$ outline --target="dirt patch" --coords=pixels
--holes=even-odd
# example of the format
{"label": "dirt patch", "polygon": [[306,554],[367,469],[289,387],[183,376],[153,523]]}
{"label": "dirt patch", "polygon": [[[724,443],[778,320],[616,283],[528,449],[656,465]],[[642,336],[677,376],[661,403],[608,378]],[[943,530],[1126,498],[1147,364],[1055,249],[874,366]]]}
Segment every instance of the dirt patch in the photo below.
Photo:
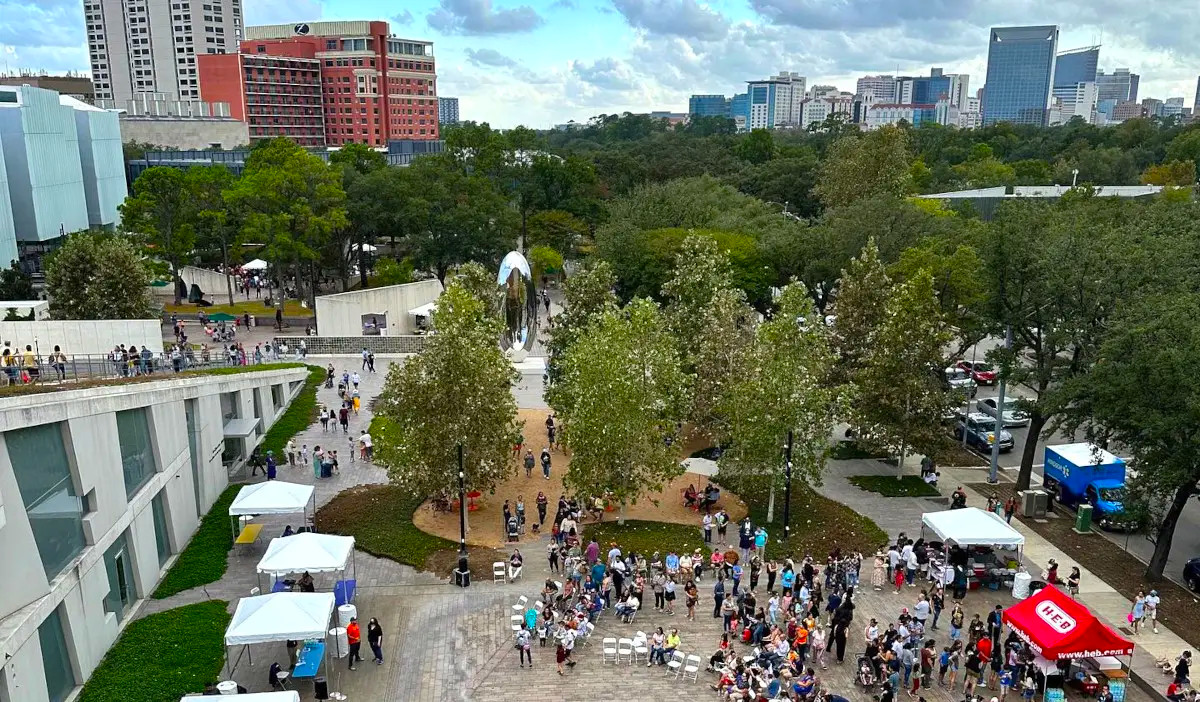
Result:
{"label": "dirt patch", "polygon": [[[491,581],[492,577],[492,563],[497,562],[507,563],[509,555],[493,548],[473,546],[468,546],[469,568],[473,582]],[[443,549],[430,554],[426,558],[423,565],[423,569],[442,577],[450,577],[458,564],[458,549]]]}
{"label": "dirt patch", "polygon": [[[548,501],[546,529],[550,528],[559,496],[565,493],[561,479],[570,461],[569,456],[560,448],[551,449],[551,474],[549,479],[543,478],[539,462],[534,468],[530,477],[526,477],[521,458],[512,458],[516,469],[511,477],[499,485],[494,492],[475,500],[475,508],[468,515],[468,545],[504,547],[506,534],[503,522],[503,503],[508,500],[513,509],[520,498],[524,500],[527,522],[531,526],[538,523],[536,500],[539,491],[544,493]],[[709,481],[709,477],[693,473],[685,473],[666,485],[662,491],[646,495],[625,509],[626,518],[700,526],[700,514],[683,505],[682,494],[689,484],[700,490]],[[412,516],[413,525],[424,531],[457,542],[459,535],[459,519],[457,510],[437,511],[427,501]],[[519,410],[519,418],[525,421],[526,448],[531,449],[537,457],[547,444],[544,424],[547,412],[538,410]],[[747,514],[747,506],[739,497],[723,489],[718,507],[726,510],[735,521]],[[683,441],[681,451],[691,446],[703,448],[702,441]],[[602,521],[615,520],[618,514],[613,510],[603,516]],[[532,531],[522,538],[528,541]],[[590,520],[582,524],[585,531]]]}
{"label": "dirt patch", "polygon": [[[1083,535],[1074,532],[1074,513],[1060,509],[1056,517],[1040,521],[1016,515],[1020,521],[1056,546],[1123,596],[1132,601],[1139,590],[1157,589],[1160,597],[1159,620],[1191,645],[1200,647],[1200,609],[1197,605],[1197,597],[1186,589],[1167,579],[1151,583],[1145,576],[1146,564],[1099,534]],[[1014,485],[1006,483],[997,486],[984,484],[968,484],[971,488],[984,495],[995,493],[1005,500],[1014,494]],[[1137,534],[1132,538],[1143,538]]]}

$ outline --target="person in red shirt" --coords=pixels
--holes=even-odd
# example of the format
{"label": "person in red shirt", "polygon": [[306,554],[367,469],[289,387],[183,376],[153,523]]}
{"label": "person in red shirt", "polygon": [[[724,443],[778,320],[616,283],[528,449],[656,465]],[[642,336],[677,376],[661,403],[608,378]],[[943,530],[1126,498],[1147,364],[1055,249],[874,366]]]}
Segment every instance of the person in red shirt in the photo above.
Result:
{"label": "person in red shirt", "polygon": [[360,655],[361,641],[361,631],[356,618],[352,618],[346,629],[348,644],[349,642],[349,670],[355,670],[355,664],[356,660],[360,662],[364,660]]}
{"label": "person in red shirt", "polygon": [[1182,702],[1184,695],[1182,685],[1177,680],[1173,680],[1167,687],[1165,695],[1170,702]]}

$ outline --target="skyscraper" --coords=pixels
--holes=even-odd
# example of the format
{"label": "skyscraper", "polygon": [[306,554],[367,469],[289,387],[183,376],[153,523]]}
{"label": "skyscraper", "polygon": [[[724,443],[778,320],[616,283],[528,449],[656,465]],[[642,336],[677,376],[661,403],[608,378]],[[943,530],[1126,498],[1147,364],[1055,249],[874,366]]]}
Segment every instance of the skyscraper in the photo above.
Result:
{"label": "skyscraper", "polygon": [[1137,102],[1139,75],[1130,73],[1129,68],[1117,68],[1111,74],[1107,74],[1102,70],[1097,70],[1095,78],[1098,88],[1100,101],[1111,100],[1118,102],[1128,101]]}
{"label": "skyscraper", "polygon": [[1200,114],[1200,77],[1198,77],[1197,82],[1197,86],[1196,93],[1194,98],[1193,111],[1193,115],[1197,115]]}
{"label": "skyscraper", "polygon": [[460,121],[459,112],[459,99],[456,97],[444,97],[438,96],[438,124],[456,124]]}
{"label": "skyscraper", "polygon": [[891,75],[869,75],[858,79],[856,86],[856,95],[863,97],[869,95],[873,96],[875,102],[890,103],[896,102],[896,78]]}
{"label": "skyscraper", "polygon": [[1098,62],[1099,46],[1092,46],[1063,52],[1057,55],[1054,71],[1054,87],[1075,90],[1078,83],[1087,82],[1092,82],[1096,79]]}
{"label": "skyscraper", "polygon": [[748,129],[798,126],[802,120],[802,108],[806,90],[806,78],[794,72],[784,72],[765,80],[748,82],[749,105],[747,124]]}
{"label": "skyscraper", "polygon": [[113,100],[120,104],[148,93],[165,100],[198,100],[200,96],[196,55],[235,53],[243,31],[242,0],[84,0],[85,21],[96,99]]}
{"label": "skyscraper", "polygon": [[1057,26],[1032,26],[1028,27],[998,27],[991,30],[990,35],[986,82],[986,95],[983,105],[983,125],[1004,121],[1023,124],[1045,125],[1054,78],[1055,58],[1059,33]]}

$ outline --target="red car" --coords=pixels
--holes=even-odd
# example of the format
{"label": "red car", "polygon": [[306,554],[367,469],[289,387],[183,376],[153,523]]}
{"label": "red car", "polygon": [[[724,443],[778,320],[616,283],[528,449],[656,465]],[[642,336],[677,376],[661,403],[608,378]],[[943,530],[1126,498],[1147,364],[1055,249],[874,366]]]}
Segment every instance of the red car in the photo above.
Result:
{"label": "red car", "polygon": [[993,365],[985,362],[972,362],[964,360],[957,361],[956,367],[968,373],[975,382],[980,385],[994,385],[997,380],[997,371]]}

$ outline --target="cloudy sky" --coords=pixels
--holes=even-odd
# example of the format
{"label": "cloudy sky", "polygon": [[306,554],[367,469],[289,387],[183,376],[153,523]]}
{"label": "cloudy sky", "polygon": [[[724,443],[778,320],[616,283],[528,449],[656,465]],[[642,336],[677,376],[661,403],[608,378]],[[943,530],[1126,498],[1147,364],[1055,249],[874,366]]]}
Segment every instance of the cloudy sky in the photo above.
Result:
{"label": "cloudy sky", "polygon": [[[541,127],[607,112],[663,110],[686,111],[688,94],[740,92],[745,81],[788,69],[807,75],[810,84],[833,84],[852,91],[856,77],[869,73],[921,74],[933,66],[970,75],[972,92],[983,84],[989,26],[1011,24],[1057,24],[1061,26],[1060,50],[1101,43],[1101,68],[1128,67],[1142,75],[1140,97],[1184,96],[1191,105],[1200,68],[1200,15],[1190,3],[1162,0],[746,0],[418,0],[243,0],[247,24],[286,23],[324,19],[387,19],[396,35],[434,40],[441,95],[460,97],[462,117],[507,127],[519,124]],[[0,70],[88,71],[81,0],[0,0]]]}

